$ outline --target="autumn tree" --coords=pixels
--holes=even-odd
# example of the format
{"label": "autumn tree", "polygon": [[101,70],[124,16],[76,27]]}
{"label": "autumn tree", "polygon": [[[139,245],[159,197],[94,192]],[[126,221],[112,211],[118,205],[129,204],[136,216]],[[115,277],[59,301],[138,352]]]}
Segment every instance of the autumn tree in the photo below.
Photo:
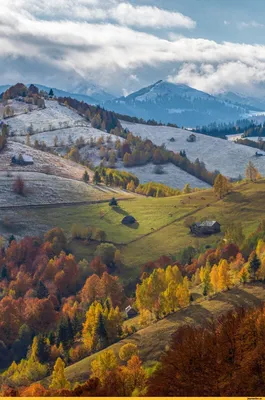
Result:
{"label": "autumn tree", "polygon": [[119,358],[123,361],[128,361],[132,356],[137,355],[139,351],[137,345],[136,345],[133,343],[127,343],[120,348],[119,353]]}
{"label": "autumn tree", "polygon": [[25,183],[21,176],[17,176],[17,177],[13,184],[13,190],[16,194],[20,195],[24,195],[25,193]]}
{"label": "autumn tree", "polygon": [[55,390],[62,389],[68,389],[70,388],[70,384],[68,380],[66,379],[64,370],[65,368],[65,364],[61,358],[59,357],[56,361],[52,375],[52,381],[49,387],[51,389],[57,389]]}
{"label": "autumn tree", "polygon": [[253,182],[260,178],[260,174],[258,170],[254,165],[252,161],[249,161],[249,162],[246,168],[246,178],[252,181]]}
{"label": "autumn tree", "polygon": [[227,178],[220,174],[215,178],[214,185],[214,192],[218,195],[220,199],[224,197],[228,194],[230,190],[230,186],[231,186]]}

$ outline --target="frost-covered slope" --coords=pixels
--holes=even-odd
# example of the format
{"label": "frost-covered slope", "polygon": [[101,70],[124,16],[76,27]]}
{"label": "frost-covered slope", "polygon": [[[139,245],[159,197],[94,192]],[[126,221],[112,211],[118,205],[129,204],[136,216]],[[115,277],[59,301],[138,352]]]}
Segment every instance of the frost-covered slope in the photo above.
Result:
{"label": "frost-covered slope", "polygon": [[83,117],[79,116],[79,114],[65,106],[59,104],[57,101],[50,100],[45,102],[46,108],[37,110],[19,115],[13,118],[8,119],[8,123],[10,127],[10,134],[19,135],[26,135],[28,130],[32,124],[33,131],[38,132],[49,131],[53,129],[59,129],[65,127],[73,127],[79,124],[88,125],[88,123]]}
{"label": "frost-covered slope", "polygon": [[[181,150],[185,150],[188,158],[193,162],[198,158],[205,163],[207,169],[211,171],[218,170],[228,177],[237,178],[240,174],[244,176],[247,163],[251,160],[257,167],[262,174],[265,175],[265,158],[261,157],[255,158],[256,149],[246,146],[240,145],[230,141],[212,137],[200,134],[196,134],[196,142],[191,143],[187,142],[190,131],[162,126],[152,126],[122,122],[123,127],[128,129],[133,133],[143,138],[147,138],[157,145],[166,144],[167,149],[177,152]],[[176,142],[170,142],[169,139],[173,137]],[[262,153],[265,155],[265,152],[258,151]]]}
{"label": "frost-covered slope", "polygon": [[174,188],[177,188],[182,190],[187,183],[193,188],[209,188],[210,186],[206,183],[200,180],[177,167],[172,164],[167,164],[163,166],[164,174],[159,175],[154,173],[154,164],[148,164],[143,166],[128,168],[122,166],[118,169],[124,170],[131,173],[135,175],[139,178],[140,183],[156,182],[164,184]]}

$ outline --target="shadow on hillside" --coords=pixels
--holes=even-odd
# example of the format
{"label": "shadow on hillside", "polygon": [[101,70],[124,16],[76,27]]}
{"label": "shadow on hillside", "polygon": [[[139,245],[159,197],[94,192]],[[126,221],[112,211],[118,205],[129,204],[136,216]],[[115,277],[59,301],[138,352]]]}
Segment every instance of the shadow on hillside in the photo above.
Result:
{"label": "shadow on hillside", "polygon": [[117,213],[125,216],[129,215],[129,213],[118,206],[112,208],[113,210],[113,211],[117,212]]}
{"label": "shadow on hillside", "polygon": [[133,223],[135,224],[127,225],[123,225],[125,226],[132,229],[138,229],[139,227],[139,223],[137,222]]}
{"label": "shadow on hillside", "polygon": [[233,192],[228,195],[230,196],[226,196],[224,199],[224,202],[232,202],[239,203],[246,202],[249,200],[240,192]]}

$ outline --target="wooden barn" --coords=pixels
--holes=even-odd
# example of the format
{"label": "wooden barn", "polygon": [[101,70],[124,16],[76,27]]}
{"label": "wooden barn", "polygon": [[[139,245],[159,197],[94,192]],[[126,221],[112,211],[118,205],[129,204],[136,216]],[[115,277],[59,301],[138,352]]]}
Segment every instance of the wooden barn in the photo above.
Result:
{"label": "wooden barn", "polygon": [[14,155],[11,160],[12,165],[13,164],[26,166],[24,165],[33,165],[34,163],[33,158],[31,156],[24,154],[20,154],[18,155]]}
{"label": "wooden barn", "polygon": [[127,316],[127,318],[132,318],[136,316],[138,314],[136,310],[134,309],[129,305],[129,306],[125,308],[125,312]]}
{"label": "wooden barn", "polygon": [[196,142],[196,135],[195,134],[191,134],[187,139],[187,142]]}
{"label": "wooden barn", "polygon": [[192,233],[199,236],[200,235],[208,235],[215,234],[221,232],[221,225],[216,221],[207,221],[206,219],[206,221],[195,223],[190,226],[190,229],[191,233]]}

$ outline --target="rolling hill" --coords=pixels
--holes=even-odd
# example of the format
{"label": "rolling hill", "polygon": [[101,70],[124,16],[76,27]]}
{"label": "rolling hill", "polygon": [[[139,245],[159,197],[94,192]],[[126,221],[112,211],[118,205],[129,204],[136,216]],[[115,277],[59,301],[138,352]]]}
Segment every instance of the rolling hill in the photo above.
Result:
{"label": "rolling hill", "polygon": [[[126,128],[134,134],[139,136],[143,139],[148,138],[155,144],[160,145],[165,144],[167,149],[177,152],[185,149],[188,159],[194,162],[197,158],[205,163],[206,167],[209,171],[213,171],[218,170],[227,177],[236,178],[240,175],[245,177],[245,170],[248,162],[251,160],[263,175],[265,174],[265,166],[263,157],[255,158],[256,149],[250,147],[237,144],[230,141],[201,134],[196,134],[196,142],[187,142],[187,138],[190,136],[190,132],[186,130],[164,126],[155,126],[139,124],[134,124],[129,122],[121,121],[124,128]],[[172,137],[175,141],[169,141]],[[259,152],[265,155],[265,152]]]}
{"label": "rolling hill", "polygon": [[[207,300],[195,302],[191,305],[139,331],[128,338],[117,343],[109,347],[117,356],[121,346],[127,343],[133,343],[137,345],[139,349],[140,356],[145,366],[151,366],[159,360],[165,349],[170,343],[172,334],[180,327],[187,324],[198,326],[203,326],[213,318],[217,318],[222,315],[238,307],[245,307],[245,308],[257,306],[263,304],[265,300],[265,294],[264,285],[260,284],[249,284],[251,285],[240,286],[232,289],[228,292],[218,294]],[[101,353],[99,352],[66,368],[65,373],[67,378],[72,382],[84,382],[89,378],[91,362]],[[47,386],[48,379],[43,381]],[[129,323],[134,324],[133,318]]]}

